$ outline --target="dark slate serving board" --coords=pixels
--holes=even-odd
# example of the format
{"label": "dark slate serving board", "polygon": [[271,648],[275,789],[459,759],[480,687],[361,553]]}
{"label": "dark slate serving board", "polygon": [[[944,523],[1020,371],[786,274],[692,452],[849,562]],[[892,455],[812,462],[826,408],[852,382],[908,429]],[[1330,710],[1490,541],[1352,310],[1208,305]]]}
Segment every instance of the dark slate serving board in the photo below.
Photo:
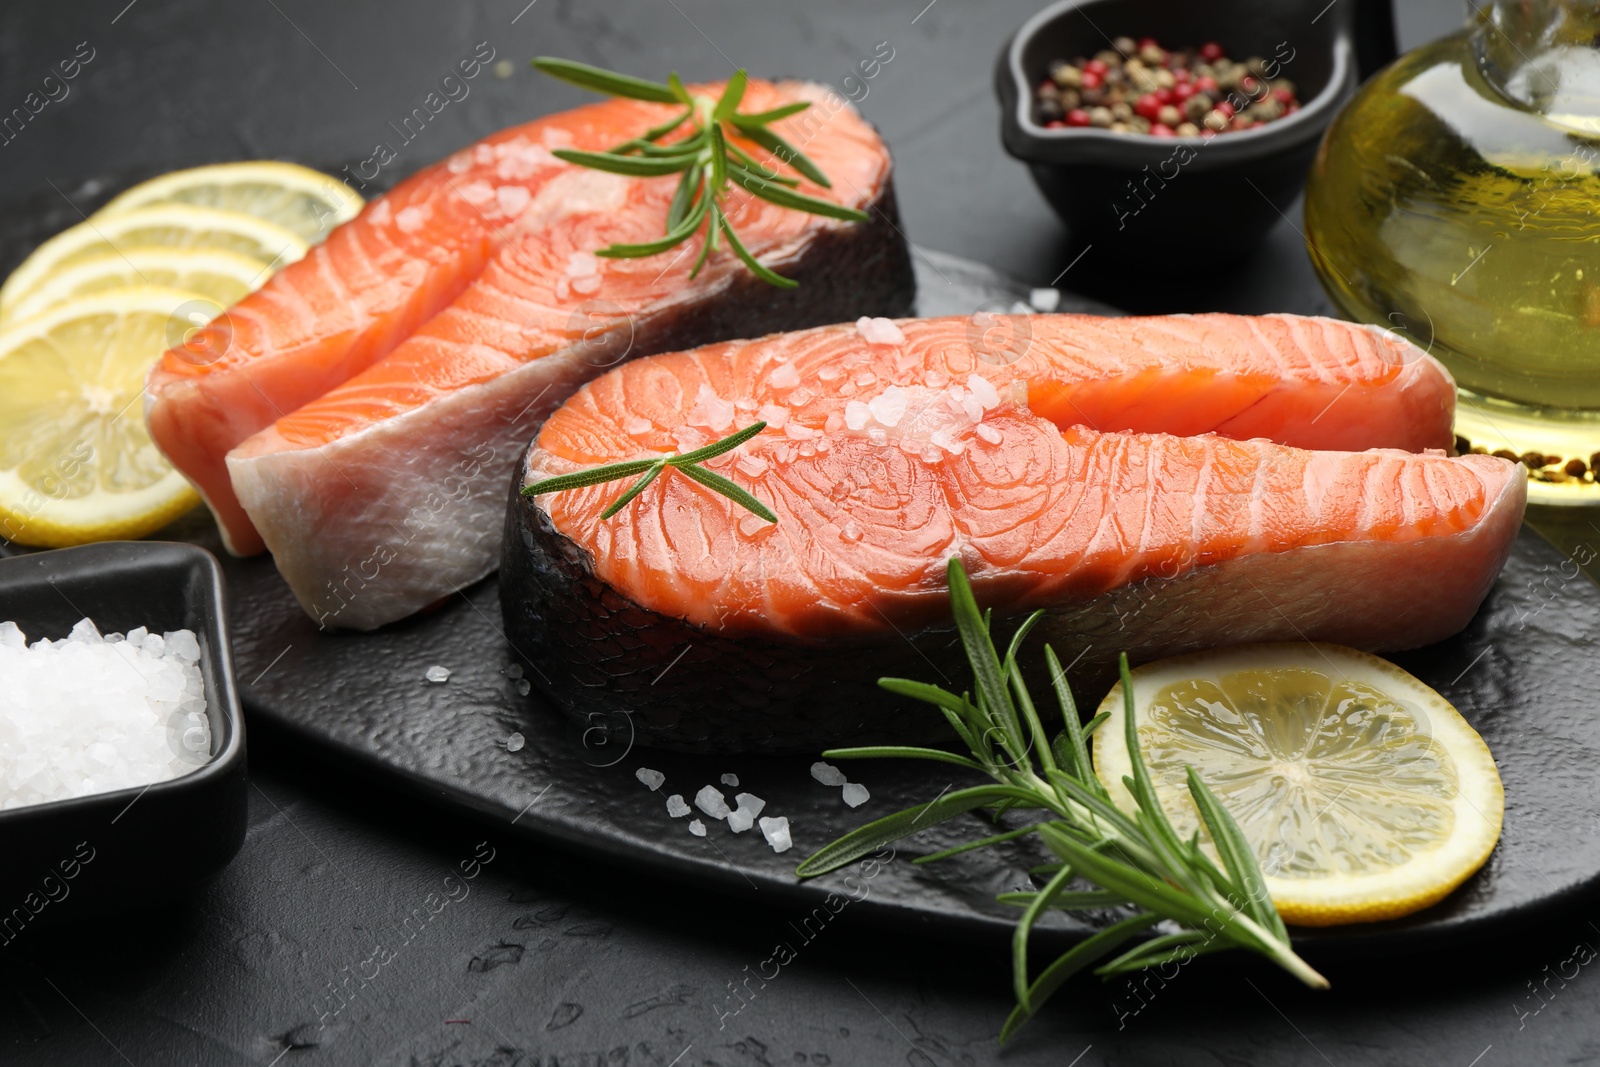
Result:
{"label": "dark slate serving board", "polygon": [[[534,669],[503,636],[496,581],[479,582],[436,611],[371,634],[320,632],[297,605],[267,557],[233,560],[221,552],[214,526],[202,513],[177,523],[165,536],[201,543],[222,557],[228,582],[236,671],[248,717],[338,755],[350,765],[529,836],[633,868],[643,877],[668,877],[735,893],[755,889],[774,904],[811,911],[836,891],[858,920],[972,942],[1008,938],[1017,912],[993,902],[996,893],[1028,885],[1027,867],[1047,860],[1026,840],[934,865],[913,866],[908,859],[984,833],[979,816],[962,817],[905,841],[892,861],[799,884],[791,872],[800,858],[853,827],[963,783],[960,770],[888,760],[842,766],[871,791],[871,801],[853,810],[808,774],[811,757],[714,757],[667,753],[581,735],[536,695],[521,696],[511,668]],[[1441,904],[1404,920],[1296,935],[1313,954],[1408,951],[1424,940],[1455,939],[1504,927],[1600,884],[1600,727],[1586,653],[1600,620],[1600,589],[1539,536],[1525,529],[1495,590],[1467,632],[1437,646],[1394,658],[1448,697],[1483,735],[1498,759],[1507,794],[1505,833],[1485,868]],[[917,252],[920,315],[1006,311],[1028,296],[1025,287],[980,265],[936,252]],[[691,798],[705,784],[764,797],[768,814],[789,817],[796,846],[775,855],[756,828],[739,836],[707,817],[708,837],[696,838],[665,810],[669,793]],[[0,257],[14,260],[25,236],[50,227],[52,208],[40,202],[28,223],[24,211],[0,211]],[[1064,944],[1103,923],[1055,914],[1040,924],[1041,934]],[[974,326],[974,341],[1004,351],[1027,341]],[[664,772],[666,783],[653,793],[634,778],[640,766]],[[1113,313],[1110,309],[1066,295],[1059,310]],[[453,672],[445,685],[426,682],[423,671],[438,663]],[[104,194],[88,182],[72,192],[92,202]],[[719,784],[729,772],[739,775],[739,791]],[[526,740],[514,754],[505,744],[514,733]]]}
{"label": "dark slate serving board", "polygon": [[[1022,843],[919,868],[905,860],[983,833],[977,815],[937,827],[903,844],[895,861],[845,883],[846,871],[801,885],[791,871],[803,856],[866,820],[930,799],[961,777],[958,769],[891,761],[844,766],[873,796],[854,811],[809,775],[810,757],[709,757],[667,753],[591,736],[589,744],[537,696],[519,696],[510,668],[535,669],[505,642],[495,580],[480,583],[437,612],[369,635],[321,633],[299,609],[267,559],[227,560],[239,678],[247,712],[348,757],[350,762],[530,835],[631,866],[647,877],[664,876],[734,891],[759,890],[765,899],[810,910],[834,890],[852,895],[858,918],[969,940],[1008,937],[1016,912],[993,902],[994,893],[1027,885],[1026,869],[1047,859]],[[1499,927],[1600,881],[1600,838],[1593,798],[1600,795],[1600,721],[1586,663],[1588,642],[1600,622],[1600,590],[1538,535],[1525,530],[1501,580],[1471,628],[1447,643],[1395,658],[1448,697],[1481,732],[1500,761],[1508,799],[1504,837],[1485,869],[1439,906],[1398,922],[1303,935],[1318,951],[1383,951]],[[666,796],[716,784],[729,772],[791,822],[796,847],[783,855],[773,853],[756,828],[739,836],[709,817],[703,840],[666,814]],[[1009,309],[1026,291],[985,267],[934,252],[917,255],[923,315]],[[1044,927],[1062,941],[1084,935],[1090,923],[1055,914]],[[653,793],[634,778],[640,766],[664,772],[666,783]],[[429,684],[422,675],[434,663],[453,671],[447,684]],[[1106,311],[1066,297],[1061,310]],[[504,743],[515,732],[526,746],[512,754]]]}

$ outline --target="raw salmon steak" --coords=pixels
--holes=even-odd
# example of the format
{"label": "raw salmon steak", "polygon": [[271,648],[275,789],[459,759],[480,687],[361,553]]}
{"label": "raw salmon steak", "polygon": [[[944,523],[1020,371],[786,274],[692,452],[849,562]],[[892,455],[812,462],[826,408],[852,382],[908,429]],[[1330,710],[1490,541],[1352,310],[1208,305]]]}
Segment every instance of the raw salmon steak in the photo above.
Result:
{"label": "raw salmon steak", "polygon": [[585,386],[547,420],[526,457],[520,485],[608,462],[687,451],[761,419],[769,428],[707,466],[748,489],[779,517],[772,525],[671,468],[609,521],[599,517],[626,482],[512,500],[502,565],[501,598],[510,641],[540,665],[535,679],[573,716],[616,715],[646,743],[693,749],[778,751],[925,735],[931,719],[920,705],[902,711],[874,688],[884,674],[969,684],[949,624],[945,563],[959,556],[982,603],[1002,618],[1041,607],[1048,613],[1028,654],[1048,640],[1092,698],[1119,651],[1135,660],[1239,642],[1307,639],[1388,651],[1432,643],[1461,629],[1475,612],[1507,557],[1525,508],[1525,471],[1490,456],[1448,457],[1455,392],[1447,371],[1417,348],[1385,331],[1320,318],[1210,315],[1109,319],[1064,315],[1009,318],[1009,336],[1030,338],[1018,359],[1001,360],[968,319],[874,320],[667,354],[619,367]]}
{"label": "raw salmon steak", "polygon": [[[777,208],[738,189],[728,196],[728,213],[752,255],[802,284],[796,291],[778,291],[753,278],[724,246],[691,281],[698,239],[655,258],[617,260],[592,255],[606,245],[659,239],[678,176],[633,180],[568,164],[551,155],[558,148],[606,150],[667,119],[675,107],[611,99],[497,133],[404,181],[159,363],[148,380],[146,407],[152,438],[201,492],[235,554],[270,550],[305,608],[324,625],[369,628],[406,615],[491,571],[496,562],[503,487],[538,422],[579,384],[623,359],[733,337],[831,322],[860,313],[905,314],[914,295],[908,251],[898,229],[888,152],[873,128],[819,85],[751,81],[743,101],[747,112],[810,99],[814,107],[771,127],[807,153],[833,182],[830,190],[803,182],[802,191],[870,212],[871,222],[856,225]],[[721,85],[693,87],[715,97]]]}

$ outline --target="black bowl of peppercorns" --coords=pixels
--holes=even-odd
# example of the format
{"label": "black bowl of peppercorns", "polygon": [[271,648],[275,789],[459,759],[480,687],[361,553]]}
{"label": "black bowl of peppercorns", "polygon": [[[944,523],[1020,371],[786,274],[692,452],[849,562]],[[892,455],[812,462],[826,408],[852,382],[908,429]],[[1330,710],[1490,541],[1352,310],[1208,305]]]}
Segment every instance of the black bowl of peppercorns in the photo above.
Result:
{"label": "black bowl of peppercorns", "polygon": [[1063,0],[1034,15],[1013,37],[999,57],[996,81],[1002,112],[1002,143],[1009,153],[1028,164],[1038,187],[1065,222],[1074,246],[1094,247],[1097,259],[1193,265],[1192,257],[1151,255],[1163,248],[1202,251],[1212,263],[1238,257],[1250,251],[1287,210],[1303,184],[1322,134],[1357,83],[1348,6],[1320,0]]}

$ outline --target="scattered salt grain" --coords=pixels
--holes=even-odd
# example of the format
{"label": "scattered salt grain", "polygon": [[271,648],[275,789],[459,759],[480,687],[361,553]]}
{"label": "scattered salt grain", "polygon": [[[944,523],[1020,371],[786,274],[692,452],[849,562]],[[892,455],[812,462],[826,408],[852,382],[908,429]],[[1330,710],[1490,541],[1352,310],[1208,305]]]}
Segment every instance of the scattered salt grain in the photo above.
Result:
{"label": "scattered salt grain", "polygon": [[855,324],[859,334],[870,344],[900,345],[905,343],[905,336],[898,326],[890,319],[882,317],[870,317],[862,316]]}
{"label": "scattered salt grain", "polygon": [[847,782],[847,776],[835,766],[823,761],[819,761],[812,764],[810,771],[813,778],[823,785],[832,786],[844,786]]}
{"label": "scattered salt grain", "polygon": [[[426,669],[424,677],[429,683],[442,684],[448,681],[452,672],[447,668],[441,665],[432,665]],[[150,640],[154,640],[153,636],[146,639],[147,645]]]}
{"label": "scattered salt grain", "polygon": [[525,739],[523,735],[518,732],[510,735],[506,742],[506,747],[508,751],[514,753],[519,751],[525,747]]}
{"label": "scattered salt grain", "polygon": [[766,801],[760,797],[747,793],[738,793],[736,797],[737,811],[746,812],[753,816],[759,815],[766,805]]}
{"label": "scattered salt grain", "polygon": [[840,539],[847,543],[858,543],[862,538],[863,532],[860,526],[852,520],[848,520],[839,530]]}
{"label": "scattered salt grain", "polygon": [[1028,302],[1033,310],[1043,313],[1053,312],[1060,306],[1061,294],[1059,290],[1054,288],[1035,288],[1030,291]]}
{"label": "scattered salt grain", "polygon": [[759,824],[764,837],[775,852],[782,853],[792,847],[792,841],[788,819],[784,817],[764,817],[759,820]]}
{"label": "scattered salt grain", "polygon": [[771,373],[768,379],[773,388],[781,390],[789,389],[799,385],[801,379],[797,368],[791,363],[784,363]]}
{"label": "scattered salt grain", "polygon": [[740,784],[737,775],[732,773],[726,773],[720,776],[720,784],[736,788]]}
{"label": "scattered salt grain", "polygon": [[695,806],[708,815],[719,820],[726,818],[730,811],[724,795],[712,785],[705,785],[695,796]]}
{"label": "scattered salt grain", "polygon": [[115,633],[103,637],[90,620],[83,619],[65,640],[38,640],[30,647],[23,632],[12,622],[0,622],[0,776],[0,809],[148,785],[176,778],[210,761],[211,739],[198,641],[187,629],[154,636],[141,627],[134,632],[137,642]]}
{"label": "scattered salt grain", "polygon": [[736,809],[731,811],[727,819],[728,827],[732,833],[741,833],[751,828],[754,823],[755,813],[742,809]]}
{"label": "scattered salt grain", "polygon": [[625,433],[635,436],[649,433],[654,427],[653,423],[649,420],[639,416],[630,416],[624,424]]}
{"label": "scattered salt grain", "polygon": [[519,679],[516,683],[516,691],[521,696],[528,696],[531,691],[531,684],[529,680],[525,679]]}
{"label": "scattered salt grain", "polygon": [[975,432],[981,439],[991,444],[999,444],[1002,440],[1002,434],[998,429],[986,423],[980,423],[976,428]]}
{"label": "scattered salt grain", "polygon": [[866,403],[852,399],[846,405],[844,417],[845,426],[854,432],[865,428],[872,415]]}
{"label": "scattered salt grain", "polygon": [[652,791],[658,790],[665,780],[665,775],[661,772],[650,768],[640,767],[636,772],[636,778]]}
{"label": "scattered salt grain", "polygon": [[685,802],[680,794],[673,794],[667,798],[667,808],[669,815],[673,818],[678,818],[688,814],[691,810],[690,806]]}
{"label": "scattered salt grain", "polygon": [[703,822],[698,819],[694,819],[688,824],[688,828],[691,834],[700,837],[706,837],[706,828]]}
{"label": "scattered salt grain", "polygon": [[870,798],[870,794],[866,787],[860,784],[847,782],[842,789],[842,799],[851,808],[859,807]]}
{"label": "scattered salt grain", "polygon": [[768,403],[761,406],[757,413],[758,418],[762,421],[767,423],[770,428],[777,430],[784,428],[791,413],[789,408],[780,405]]}
{"label": "scattered salt grain", "polygon": [[522,667],[517,664],[512,664],[504,669],[505,675],[514,680],[523,678],[524,673]]}

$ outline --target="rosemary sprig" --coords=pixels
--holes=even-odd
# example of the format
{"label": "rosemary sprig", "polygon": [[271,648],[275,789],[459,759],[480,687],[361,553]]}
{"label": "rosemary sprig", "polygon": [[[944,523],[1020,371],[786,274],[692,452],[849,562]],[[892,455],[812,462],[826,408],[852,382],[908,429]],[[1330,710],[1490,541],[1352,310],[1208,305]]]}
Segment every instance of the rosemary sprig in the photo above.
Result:
{"label": "rosemary sprig", "polygon": [[[945,793],[928,804],[907,809],[854,830],[818,851],[796,869],[802,879],[834,870],[888,843],[970,810],[1038,810],[1047,814],[1043,820],[918,859],[925,863],[1036,832],[1060,861],[1034,873],[1049,876],[1042,890],[1001,894],[998,900],[1024,909],[1013,938],[1013,981],[1018,1003],[999,1035],[1003,1044],[1073,974],[1105,958],[1158,922],[1174,924],[1177,930],[1143,940],[1094,969],[1102,978],[1228,948],[1260,952],[1311,987],[1324,988],[1328,982],[1294,952],[1251,849],[1234,819],[1190,767],[1187,784],[1223,864],[1220,869],[1199,847],[1198,835],[1181,840],[1161,808],[1137,743],[1133,689],[1126,656],[1120,660],[1127,746],[1133,773],[1124,779],[1139,808],[1132,816],[1118,809],[1094,773],[1085,740],[1104,720],[1103,714],[1082,726],[1058,659],[1047,645],[1044,653],[1064,722],[1060,733],[1049,742],[1016,658],[1023,638],[1044,613],[1036,612],[1018,630],[1002,660],[992,640],[989,616],[980,612],[960,561],[950,560],[947,580],[955,619],[975,679],[976,697],[905,679],[881,679],[884,689],[936,705],[970,750],[970,757],[928,748],[894,746],[830,750],[823,755],[834,759],[896,757],[954,763],[989,775],[995,782]],[[1134,906],[1136,913],[1080,943],[1030,979],[1028,944],[1031,928],[1045,911],[1106,908]],[[1084,891],[1067,888],[1078,877],[1098,887]]]}
{"label": "rosemary sprig", "polygon": [[727,497],[769,523],[777,523],[777,517],[753,495],[732,481],[701,466],[704,461],[737,448],[766,428],[766,422],[757,422],[720,440],[686,453],[664,456],[654,460],[642,459],[617,462],[543,480],[522,488],[521,494],[529,497],[591,486],[636,475],[641,475],[627,490],[601,513],[601,519],[608,519],[616,514],[668,468],[677,470],[699,483]]}
{"label": "rosemary sprig", "polygon": [[[780,207],[847,221],[864,222],[870,217],[859,210],[795,191],[799,182],[756,160],[735,142],[739,138],[759,146],[781,163],[817,185],[831,189],[830,181],[806,155],[769,128],[771,123],[804,110],[810,103],[798,102],[764,112],[738,113],[748,80],[746,70],[735,71],[718,99],[688,93],[675,72],[662,84],[558,58],[538,56],[531,64],[543,73],[598,93],[684,107],[675,117],[604,152],[558,149],[552,154],[570,163],[632,177],[656,177],[681,172],[662,238],[648,243],[609,246],[594,253],[605,258],[640,258],[665,252],[704,230],[703,245],[689,277],[695,277],[723,236],[736,256],[760,279],[779,288],[796,288],[798,283],[773,271],[757,261],[737,235],[727,212],[726,195],[730,182]],[[692,129],[686,136],[666,144],[659,143],[688,123]]]}

